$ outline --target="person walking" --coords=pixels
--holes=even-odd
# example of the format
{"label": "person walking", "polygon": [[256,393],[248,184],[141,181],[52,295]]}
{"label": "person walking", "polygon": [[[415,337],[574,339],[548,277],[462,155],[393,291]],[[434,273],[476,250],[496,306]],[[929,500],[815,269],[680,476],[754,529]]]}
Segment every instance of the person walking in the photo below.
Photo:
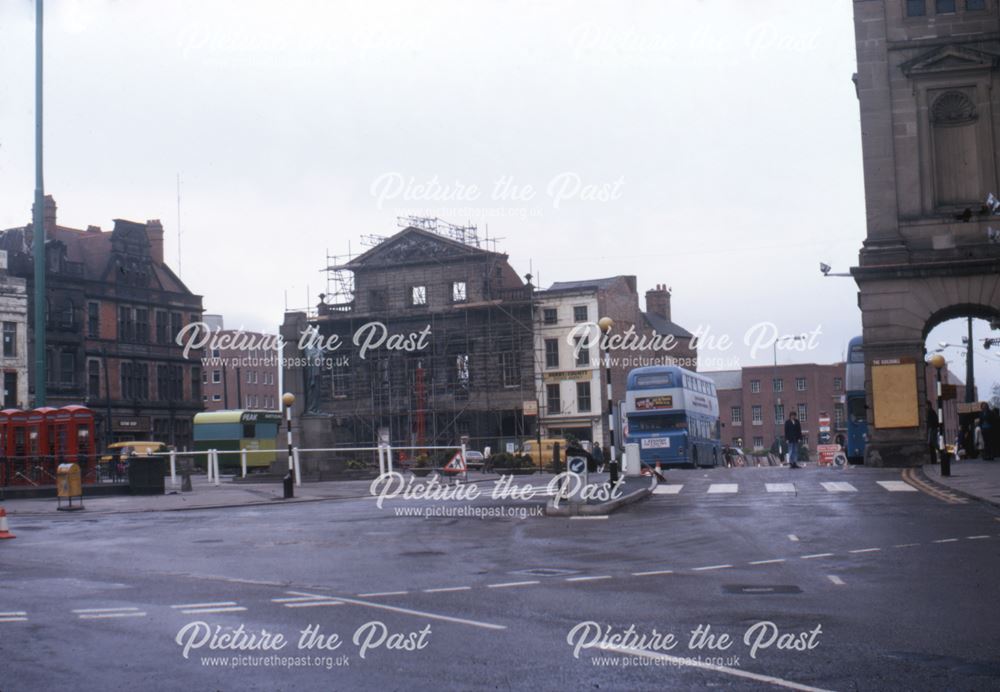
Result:
{"label": "person walking", "polygon": [[605,462],[603,451],[599,443],[595,441],[593,447],[591,454],[595,464],[599,469],[603,469]]}
{"label": "person walking", "polygon": [[982,402],[978,422],[980,427],[983,444],[983,453],[982,458],[985,460],[992,460],[995,453],[995,432],[993,428],[994,417],[988,403]]}
{"label": "person walking", "polygon": [[932,465],[939,462],[938,446],[938,439],[940,424],[937,412],[931,402],[927,399],[926,403],[927,437],[927,442]]}
{"label": "person walking", "polygon": [[789,414],[789,417],[784,426],[784,437],[788,447],[788,456],[790,464],[790,468],[800,468],[798,461],[799,446],[802,439],[802,434],[801,425],[797,418],[797,415],[794,411]]}

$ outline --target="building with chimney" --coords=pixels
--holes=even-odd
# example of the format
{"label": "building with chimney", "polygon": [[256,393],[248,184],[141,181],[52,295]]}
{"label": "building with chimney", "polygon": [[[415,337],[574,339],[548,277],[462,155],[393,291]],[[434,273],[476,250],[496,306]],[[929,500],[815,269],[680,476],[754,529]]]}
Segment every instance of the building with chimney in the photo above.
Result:
{"label": "building with chimney", "polygon": [[624,399],[628,370],[649,365],[678,365],[694,371],[697,366],[697,354],[691,343],[692,335],[671,320],[670,290],[661,284],[646,292],[646,312],[640,309],[636,276],[616,276],[591,280],[559,282],[535,294],[535,339],[536,387],[541,435],[548,437],[572,436],[583,441],[598,441],[604,446],[608,444],[606,374],[598,323],[602,317],[610,317],[614,323],[610,334],[625,340],[611,349],[612,396],[616,401]]}
{"label": "building with chimney", "polygon": [[[192,417],[202,409],[202,352],[193,349],[186,358],[178,338],[187,325],[201,323],[202,297],[192,293],[164,262],[163,226],[158,219],[141,222],[116,219],[110,232],[93,225],[81,230],[57,224],[55,199],[46,196],[44,215],[46,238],[46,377],[47,405],[55,407],[83,403],[95,411],[99,444],[136,439],[153,439],[184,449],[192,446]],[[30,224],[0,232],[0,249],[6,252],[9,273],[26,281],[29,331],[25,350],[34,351],[34,319],[33,228]],[[33,358],[29,358],[29,389],[23,405],[34,406],[35,375]]]}
{"label": "building with chimney", "polygon": [[281,407],[278,386],[279,363],[280,353],[277,349],[278,335],[238,329],[225,329],[223,315],[205,314],[203,321],[212,334],[218,336],[218,347],[211,342],[207,345],[202,377],[202,392],[205,409],[209,411],[236,409],[277,410]]}

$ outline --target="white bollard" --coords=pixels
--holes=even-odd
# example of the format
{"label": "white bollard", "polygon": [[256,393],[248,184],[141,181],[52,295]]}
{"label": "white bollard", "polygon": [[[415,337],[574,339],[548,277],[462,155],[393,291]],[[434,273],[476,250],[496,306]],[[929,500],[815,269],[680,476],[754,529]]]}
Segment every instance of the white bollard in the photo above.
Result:
{"label": "white bollard", "polygon": [[468,468],[466,456],[466,446],[463,442],[461,445],[461,457],[464,470],[463,475],[463,479],[468,483]]}
{"label": "white bollard", "polygon": [[393,460],[391,447],[390,445],[386,445],[387,470],[388,474],[393,472]]}
{"label": "white bollard", "polygon": [[300,455],[298,447],[293,447],[293,458],[295,482],[295,486],[301,486],[302,481],[301,476],[300,460],[299,455]]}
{"label": "white bollard", "polygon": [[241,462],[242,478],[246,478],[247,474],[247,451],[244,447],[241,451]]}
{"label": "white bollard", "polygon": [[213,481],[214,485],[218,486],[220,485],[219,470],[219,454],[218,450],[213,450],[212,453],[213,475]]}
{"label": "white bollard", "polygon": [[209,449],[206,453],[206,464],[207,482],[211,483],[213,476],[213,467],[212,458],[213,450]]}
{"label": "white bollard", "polygon": [[379,469],[379,476],[385,475],[385,462],[383,445],[380,442],[377,448],[378,453]]}
{"label": "white bollard", "polygon": [[172,487],[177,487],[176,462],[176,450],[171,450],[169,454],[169,463],[170,467],[171,483]]}

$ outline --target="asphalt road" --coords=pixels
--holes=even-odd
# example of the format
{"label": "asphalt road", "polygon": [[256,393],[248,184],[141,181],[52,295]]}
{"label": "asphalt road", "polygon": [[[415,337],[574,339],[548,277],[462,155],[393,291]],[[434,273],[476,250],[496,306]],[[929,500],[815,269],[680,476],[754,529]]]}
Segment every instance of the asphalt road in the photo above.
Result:
{"label": "asphalt road", "polygon": [[[467,689],[600,690],[776,689],[897,690],[1000,689],[1000,510],[975,502],[957,502],[911,489],[896,470],[763,469],[670,472],[658,495],[602,520],[535,517],[540,501],[489,498],[469,500],[346,500],[282,506],[128,515],[25,517],[13,527],[19,538],[0,544],[0,689],[325,690]],[[402,516],[405,511],[444,516]]]}

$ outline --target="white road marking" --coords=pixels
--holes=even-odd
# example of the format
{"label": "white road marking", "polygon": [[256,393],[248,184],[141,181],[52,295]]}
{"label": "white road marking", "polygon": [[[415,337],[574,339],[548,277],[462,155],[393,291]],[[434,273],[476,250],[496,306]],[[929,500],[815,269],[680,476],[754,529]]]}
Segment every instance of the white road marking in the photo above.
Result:
{"label": "white road marking", "polygon": [[738,492],[738,484],[730,483],[719,483],[715,484],[711,484],[707,492],[710,494],[719,493],[728,493],[730,494]]}
{"label": "white road marking", "polygon": [[799,539],[796,535],[792,534],[788,534],[789,541],[790,540],[794,542],[798,542],[800,540]]}
{"label": "white road marking", "polygon": [[409,591],[390,591],[386,592],[380,592],[357,594],[356,596],[359,598],[388,596],[407,595]]}
{"label": "white road marking", "polygon": [[845,583],[839,576],[835,575],[827,575],[829,580],[836,585],[845,585]]}
{"label": "white road marking", "polygon": [[507,630],[506,626],[460,618],[404,608],[378,603],[357,600],[349,598],[337,597],[345,603],[378,609],[423,617],[488,629],[495,630]]}
{"label": "white road marking", "polygon": [[91,613],[78,614],[79,619],[103,619],[129,617],[142,617],[146,616],[146,612],[138,611],[139,612],[123,611],[121,612]]}
{"label": "white road marking", "polygon": [[857,492],[857,489],[851,484],[847,482],[822,482],[821,485],[829,492],[837,493],[838,492]]}
{"label": "white road marking", "polygon": [[683,484],[678,484],[676,485],[657,485],[654,489],[654,494],[673,494],[675,495],[679,493],[683,487]]}
{"label": "white road marking", "polygon": [[766,560],[762,560],[749,562],[748,564],[753,565],[758,565],[771,564],[782,563],[786,561],[785,559],[770,559]]}
{"label": "white road marking", "polygon": [[236,606],[238,603],[231,601],[224,602],[200,603],[177,605],[171,605],[170,608],[175,609],[185,609],[208,608],[217,607]]}
{"label": "white road marking", "polygon": [[109,613],[127,611],[137,611],[140,609],[136,607],[118,607],[114,608],[98,608],[76,609],[72,610],[72,612],[77,614],[92,613]]}
{"label": "white road marking", "polygon": [[937,544],[944,543],[956,542],[960,539],[956,538],[950,538],[946,539],[942,539],[931,541],[934,543],[939,543]]}
{"label": "white road marking", "polygon": [[12,611],[8,612],[0,612],[0,617],[19,617],[27,615],[26,611]]}
{"label": "white road marking", "polygon": [[318,607],[323,606],[336,606],[343,605],[343,602],[338,600],[310,600],[306,601],[302,601],[291,603],[285,603],[283,607],[292,608]]}
{"label": "white road marking", "polygon": [[613,578],[609,575],[602,575],[600,576],[586,576],[570,577],[565,579],[565,581],[570,582],[581,582],[588,581],[605,580]]}
{"label": "white road marking", "polygon": [[784,492],[794,492],[796,491],[794,483],[767,483],[765,484],[767,492],[771,493],[773,492],[777,493]]}
{"label": "white road marking", "polygon": [[848,551],[849,553],[856,554],[872,552],[877,552],[881,551],[881,548],[867,548],[865,549],[857,549]]}
{"label": "white road marking", "polygon": [[877,483],[890,492],[919,492],[918,489],[903,481],[890,480],[888,481],[877,481]]}
{"label": "white road marking", "polygon": [[472,586],[458,586],[456,587],[449,587],[426,589],[422,590],[426,593],[441,593],[461,591],[471,590]]}
{"label": "white road marking", "polygon": [[0,623],[9,622],[24,622],[29,621],[27,617],[16,616],[6,617],[0,616]]}
{"label": "white road marking", "polygon": [[977,535],[975,536],[969,536],[965,538],[968,540],[970,540],[987,539],[991,537],[988,535]]}
{"label": "white road marking", "polygon": [[537,580],[529,580],[525,581],[509,582],[504,583],[490,584],[487,585],[487,588],[505,588],[539,584],[541,582]]}
{"label": "white road marking", "polygon": [[730,564],[724,564],[722,565],[705,566],[703,567],[693,568],[692,571],[705,571],[730,568],[733,566]]}
{"label": "white road marking", "polygon": [[834,555],[834,553],[822,553],[818,554],[813,554],[809,555],[801,556],[801,559],[811,559],[818,558],[829,557]]}
{"label": "white road marking", "polygon": [[898,544],[893,546],[893,547],[898,548],[902,548],[919,546],[921,544],[917,543],[908,543],[906,544]]}
{"label": "white road marking", "polygon": [[247,607],[237,606],[232,607],[197,608],[191,609],[183,610],[179,611],[184,614],[207,614],[231,612],[239,612],[246,611]]}
{"label": "white road marking", "polygon": [[570,519],[575,520],[605,520],[609,518],[609,515],[575,515],[570,517]]}
{"label": "white road marking", "polygon": [[674,574],[673,570],[654,570],[656,571],[636,572],[631,573],[632,576],[651,576],[669,574]]}
{"label": "white road marking", "polygon": [[673,666],[687,666],[762,682],[781,687],[808,692],[829,692],[829,691],[797,683],[787,680],[701,661],[688,657],[680,657],[639,649],[625,647],[603,646],[597,646],[600,650],[613,652],[628,656],[639,656],[668,663]]}

